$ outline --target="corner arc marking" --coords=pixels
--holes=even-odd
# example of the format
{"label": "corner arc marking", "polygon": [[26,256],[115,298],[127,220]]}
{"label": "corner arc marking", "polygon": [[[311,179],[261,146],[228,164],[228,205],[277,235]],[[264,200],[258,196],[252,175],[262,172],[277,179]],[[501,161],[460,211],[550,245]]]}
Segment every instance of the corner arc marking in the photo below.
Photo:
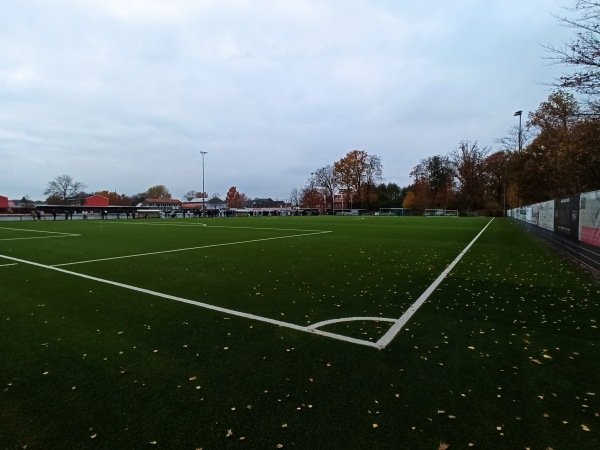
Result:
{"label": "corner arc marking", "polygon": [[395,322],[398,320],[393,318],[373,317],[348,317],[346,318],[332,319],[319,322],[308,326],[309,329],[314,330],[318,329],[318,328],[332,324],[338,323],[360,321],[388,322]]}

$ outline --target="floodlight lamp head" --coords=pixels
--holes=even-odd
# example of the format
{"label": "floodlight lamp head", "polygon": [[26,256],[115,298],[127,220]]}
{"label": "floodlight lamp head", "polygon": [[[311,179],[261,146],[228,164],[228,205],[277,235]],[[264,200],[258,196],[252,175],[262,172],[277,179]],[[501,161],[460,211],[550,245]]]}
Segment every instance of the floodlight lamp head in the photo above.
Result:
{"label": "floodlight lamp head", "polygon": [[520,111],[516,111],[514,114],[514,116],[521,116],[522,114],[522,110],[518,110]]}

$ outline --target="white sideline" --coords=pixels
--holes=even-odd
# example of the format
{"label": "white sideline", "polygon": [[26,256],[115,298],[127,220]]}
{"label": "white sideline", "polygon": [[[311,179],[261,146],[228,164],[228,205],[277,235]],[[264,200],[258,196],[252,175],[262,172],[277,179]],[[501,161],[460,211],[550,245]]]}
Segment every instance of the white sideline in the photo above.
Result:
{"label": "white sideline", "polygon": [[404,326],[428,298],[460,260],[493,221],[493,217],[488,223],[466,247],[457,257],[438,277],[423,293],[382,337],[377,341],[377,345],[381,348],[385,348],[396,336]]}

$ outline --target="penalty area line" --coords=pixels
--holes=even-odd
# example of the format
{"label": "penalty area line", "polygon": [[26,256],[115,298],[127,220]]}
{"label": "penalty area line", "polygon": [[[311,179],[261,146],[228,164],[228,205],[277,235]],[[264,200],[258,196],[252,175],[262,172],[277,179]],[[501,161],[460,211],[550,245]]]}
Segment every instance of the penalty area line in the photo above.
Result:
{"label": "penalty area line", "polygon": [[72,265],[92,263],[106,261],[130,258],[163,254],[170,253],[197,250],[218,247],[252,243],[272,240],[293,238],[298,237],[309,236],[327,233],[331,231],[320,231],[322,232],[317,232],[294,235],[283,236],[240,241],[216,244],[212,244],[192,247],[151,252],[111,257],[66,263],[57,264],[52,267],[58,267]]}
{"label": "penalty area line", "polygon": [[377,342],[378,347],[384,349],[396,336],[411,318],[441,283],[449,273],[494,220],[493,217],[488,223],[463,250],[455,259],[438,277],[421,295],[408,309],[390,328]]}
{"label": "penalty area line", "polygon": [[0,227],[0,229],[10,230],[23,231],[34,233],[57,234],[56,235],[76,236],[80,236],[81,235],[70,233],[59,232],[53,231],[35,230],[29,229],[25,229],[9,227]]}

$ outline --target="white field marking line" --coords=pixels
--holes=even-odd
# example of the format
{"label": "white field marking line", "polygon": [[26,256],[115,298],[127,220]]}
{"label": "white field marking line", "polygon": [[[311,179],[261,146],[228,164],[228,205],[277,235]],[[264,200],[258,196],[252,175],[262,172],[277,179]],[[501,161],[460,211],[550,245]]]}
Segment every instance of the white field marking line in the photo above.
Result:
{"label": "white field marking line", "polygon": [[66,235],[54,236],[44,236],[13,238],[6,238],[0,239],[0,241],[7,241],[22,240],[43,239],[57,238],[72,237],[79,237],[82,235],[78,234],[64,234]]}
{"label": "white field marking line", "polygon": [[376,343],[382,349],[386,347],[395,337],[428,298],[441,283],[449,273],[494,220],[493,217],[488,223],[454,260],[407,310]]}
{"label": "white field marking line", "polygon": [[0,268],[4,267],[15,266],[19,264],[16,263],[12,263],[8,264],[4,264],[0,265]]}
{"label": "white field marking line", "polygon": [[34,262],[0,254],[1,258],[50,270],[118,287],[166,299],[180,302],[231,315],[295,330],[305,332],[365,346],[379,348],[376,343],[341,335],[319,331],[308,327],[247,313],[242,312],[188,299],[154,291],[147,289],[96,277]]}
{"label": "white field marking line", "polygon": [[70,236],[75,234],[72,233],[67,233],[51,231],[35,230],[29,229],[25,229],[9,227],[0,227],[0,229],[23,231],[25,231],[35,233],[44,233],[53,234],[66,235]]}
{"label": "white field marking line", "polygon": [[159,226],[182,227],[198,227],[200,226],[212,228],[244,229],[259,230],[293,231],[310,232],[324,232],[324,230],[291,229],[286,228],[264,227],[235,226],[217,225],[208,225],[204,223],[190,224],[149,223],[135,223],[117,222],[111,221],[113,222],[105,222],[114,225],[142,226]]}
{"label": "white field marking line", "polygon": [[349,317],[347,318],[343,318],[327,320],[315,323],[309,326],[310,329],[315,329],[332,324],[338,323],[358,321],[391,322],[395,322],[398,320],[393,318],[373,317]]}
{"label": "white field marking line", "polygon": [[0,227],[0,229],[10,230],[23,231],[35,233],[44,233],[51,234],[54,236],[32,237],[8,238],[4,238],[0,239],[0,241],[27,240],[32,239],[58,238],[59,237],[77,237],[81,236],[80,234],[66,233],[50,231],[37,230],[25,229],[9,227]]}
{"label": "white field marking line", "polygon": [[319,232],[308,233],[296,235],[283,236],[240,241],[217,244],[213,244],[193,247],[151,252],[129,255],[127,255],[89,260],[72,262],[53,265],[53,267],[60,267],[64,266],[82,264],[113,260],[137,257],[155,255],[168,253],[188,251],[202,249],[226,246],[244,244],[280,239],[284,239],[321,234],[330,233],[332,231],[321,231]]}

